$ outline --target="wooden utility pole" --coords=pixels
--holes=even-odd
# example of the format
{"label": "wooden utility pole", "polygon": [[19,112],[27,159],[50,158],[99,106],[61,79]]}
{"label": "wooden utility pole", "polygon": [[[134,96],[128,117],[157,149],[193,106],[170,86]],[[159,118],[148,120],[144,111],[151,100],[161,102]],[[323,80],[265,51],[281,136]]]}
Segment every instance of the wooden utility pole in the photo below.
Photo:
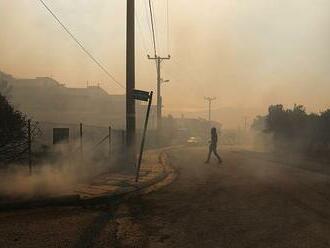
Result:
{"label": "wooden utility pole", "polygon": [[135,101],[132,96],[132,93],[135,88],[135,0],[127,0],[127,26],[126,49],[126,132],[126,142],[129,154],[133,157],[129,158],[135,160],[135,146],[136,124],[136,116]]}
{"label": "wooden utility pole", "polygon": [[162,83],[161,76],[161,62],[164,60],[168,60],[172,57],[169,55],[166,57],[162,57],[155,55],[155,57],[150,57],[148,54],[148,59],[152,60],[156,60],[157,72],[157,127],[158,131],[160,131],[162,126],[162,106],[161,87],[161,81]]}
{"label": "wooden utility pole", "polygon": [[212,108],[211,104],[212,106],[212,101],[216,100],[216,98],[214,97],[207,97],[203,98],[207,101],[208,101],[209,105],[209,122],[211,122],[211,106]]}

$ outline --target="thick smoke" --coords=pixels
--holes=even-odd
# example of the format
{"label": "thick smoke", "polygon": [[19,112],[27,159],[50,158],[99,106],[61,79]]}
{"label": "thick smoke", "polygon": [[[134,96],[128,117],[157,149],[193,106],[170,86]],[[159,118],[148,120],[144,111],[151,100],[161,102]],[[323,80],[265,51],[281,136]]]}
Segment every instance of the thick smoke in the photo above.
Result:
{"label": "thick smoke", "polygon": [[79,152],[75,152],[79,146],[76,144],[69,147],[66,145],[57,145],[53,151],[56,155],[51,158],[47,158],[43,160],[53,160],[53,162],[42,162],[32,167],[32,175],[29,175],[29,170],[27,165],[10,165],[8,171],[2,175],[2,179],[0,183],[0,194],[5,196],[22,198],[36,197],[40,197],[48,195],[67,194],[73,194],[75,189],[81,184],[88,183],[103,172],[109,172],[114,166],[116,158],[112,156],[111,160],[102,153],[92,150],[92,145],[84,144],[83,158]]}

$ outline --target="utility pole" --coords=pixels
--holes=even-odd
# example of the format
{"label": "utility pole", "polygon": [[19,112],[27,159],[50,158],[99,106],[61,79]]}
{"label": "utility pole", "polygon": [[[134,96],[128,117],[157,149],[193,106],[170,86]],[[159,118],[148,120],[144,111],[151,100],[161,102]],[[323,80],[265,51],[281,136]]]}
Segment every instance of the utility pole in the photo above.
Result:
{"label": "utility pole", "polygon": [[204,97],[205,100],[208,101],[209,105],[209,122],[211,122],[211,107],[212,101],[216,100],[216,98],[214,97]]}
{"label": "utility pole", "polygon": [[247,130],[247,124],[248,118],[246,115],[244,118],[244,123],[245,133]]}
{"label": "utility pole", "polygon": [[[162,115],[162,110],[164,107],[163,102],[163,98],[164,97],[160,96],[161,110],[161,117]],[[170,80],[164,80],[163,78],[159,79],[161,80],[161,85],[163,84],[166,83],[170,82]],[[161,87],[160,85],[160,90],[161,88]]]}
{"label": "utility pole", "polygon": [[134,158],[134,165],[135,163],[135,145],[136,123],[136,116],[135,101],[132,96],[133,91],[135,88],[135,0],[127,0],[127,26],[126,49],[126,128],[127,132],[126,135],[127,146],[130,158],[130,160]]}
{"label": "utility pole", "polygon": [[160,132],[162,125],[162,119],[161,121],[162,115],[162,104],[161,89],[161,85],[162,81],[161,76],[161,64],[163,60],[170,60],[171,56],[169,54],[167,57],[163,57],[157,56],[156,53],[154,57],[150,57],[148,54],[148,59],[152,60],[156,60],[157,72],[157,126],[158,132]]}

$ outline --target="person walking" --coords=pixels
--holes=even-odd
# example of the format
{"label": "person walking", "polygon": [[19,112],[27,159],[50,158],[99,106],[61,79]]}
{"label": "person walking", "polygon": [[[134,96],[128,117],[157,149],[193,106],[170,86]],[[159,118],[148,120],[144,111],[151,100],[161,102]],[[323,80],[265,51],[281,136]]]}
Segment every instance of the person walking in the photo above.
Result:
{"label": "person walking", "polygon": [[211,141],[210,141],[208,157],[205,163],[209,163],[211,157],[212,151],[217,158],[218,160],[218,163],[222,163],[222,160],[217,151],[217,147],[218,139],[217,131],[215,127],[211,128]]}

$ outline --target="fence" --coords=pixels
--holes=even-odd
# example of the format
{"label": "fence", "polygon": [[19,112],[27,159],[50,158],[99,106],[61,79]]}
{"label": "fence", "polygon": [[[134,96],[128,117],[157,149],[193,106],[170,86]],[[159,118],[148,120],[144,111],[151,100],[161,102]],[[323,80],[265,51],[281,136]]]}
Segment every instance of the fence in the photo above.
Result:
{"label": "fence", "polygon": [[[103,127],[88,125],[84,125],[83,123],[75,124],[70,124],[46,122],[34,122],[28,121],[28,125],[24,130],[24,137],[15,142],[5,145],[0,145],[0,163],[7,165],[15,163],[24,165],[28,164],[31,172],[31,166],[41,164],[46,160],[49,163],[54,161],[55,157],[58,157],[64,149],[68,152],[63,156],[81,156],[82,159],[85,156],[101,159],[107,159],[111,158],[113,154],[121,154],[124,148],[126,139],[124,130],[115,130],[110,127]],[[69,129],[69,142],[66,144],[54,144],[53,135],[54,128],[64,128]]]}
{"label": "fence", "polygon": [[[28,121],[28,124],[24,131],[24,138],[18,141],[5,146],[0,146],[0,164],[15,164],[28,165],[31,174],[32,167],[46,163],[49,164],[55,163],[58,158],[64,159],[73,157],[83,159],[87,158],[97,160],[103,160],[116,162],[125,156],[126,134],[124,130],[113,129],[111,126],[107,127],[94,126],[81,123],[71,124],[65,123],[43,122],[34,122]],[[59,128],[69,129],[69,141],[65,144],[54,144],[54,138],[53,134],[54,130]],[[149,130],[147,135],[146,148],[156,147],[156,130]],[[137,144],[140,143],[142,132],[137,130]]]}
{"label": "fence", "polygon": [[0,147],[0,163],[3,164],[17,163],[21,163],[28,159],[30,165],[31,161],[31,146],[33,138],[40,135],[40,130],[38,127],[38,123],[28,120],[27,124],[23,129],[13,133],[2,134],[1,138]]}

